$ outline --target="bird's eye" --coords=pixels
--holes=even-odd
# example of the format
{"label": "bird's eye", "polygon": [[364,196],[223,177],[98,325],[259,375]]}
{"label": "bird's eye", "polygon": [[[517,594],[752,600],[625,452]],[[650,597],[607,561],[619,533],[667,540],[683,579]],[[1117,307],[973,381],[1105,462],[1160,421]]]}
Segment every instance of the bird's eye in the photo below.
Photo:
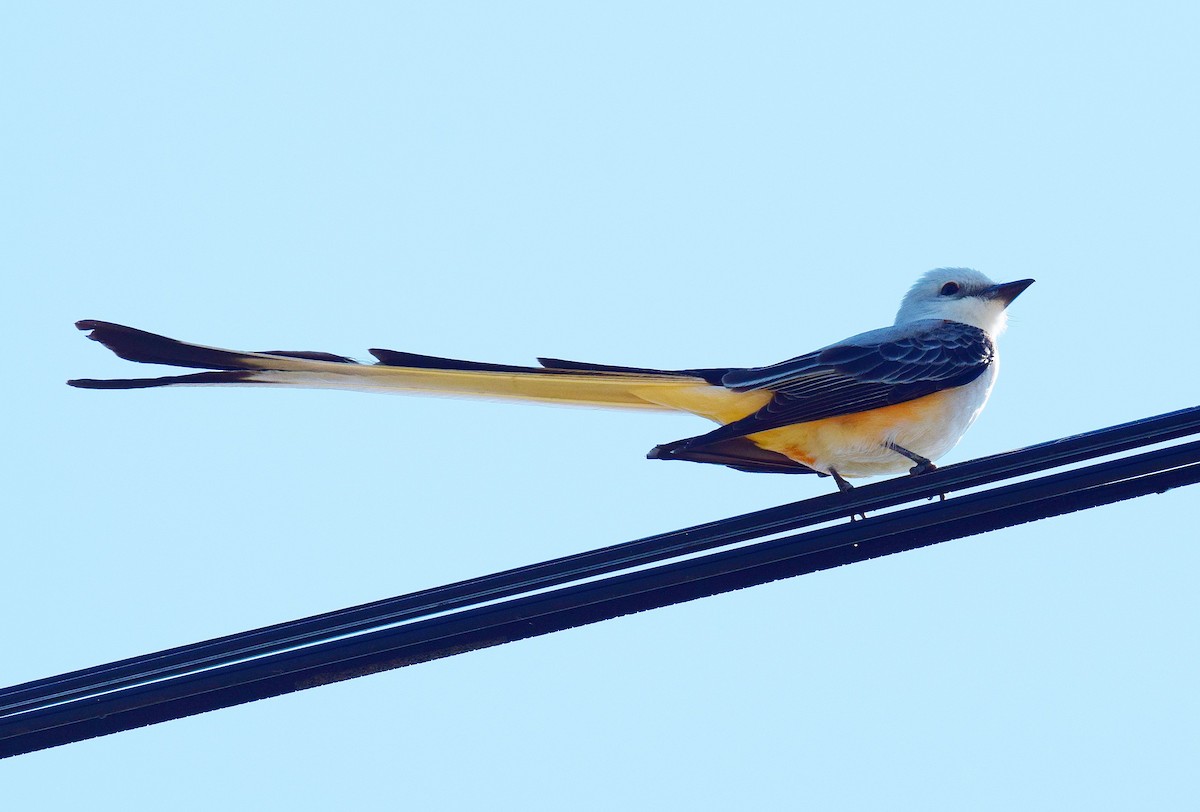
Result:
{"label": "bird's eye", "polygon": [[947,282],[942,287],[940,291],[940,295],[945,296],[952,296],[958,293],[960,289],[959,283],[953,282]]}

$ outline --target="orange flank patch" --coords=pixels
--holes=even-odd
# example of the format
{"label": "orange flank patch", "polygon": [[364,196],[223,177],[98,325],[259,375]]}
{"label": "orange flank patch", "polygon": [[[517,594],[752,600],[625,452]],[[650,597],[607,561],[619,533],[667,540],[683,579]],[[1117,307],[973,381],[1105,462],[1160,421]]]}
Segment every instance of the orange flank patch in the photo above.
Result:
{"label": "orange flank patch", "polygon": [[816,458],[805,453],[800,448],[792,446],[788,446],[788,450],[785,452],[785,456],[802,463],[812,468],[816,462]]}

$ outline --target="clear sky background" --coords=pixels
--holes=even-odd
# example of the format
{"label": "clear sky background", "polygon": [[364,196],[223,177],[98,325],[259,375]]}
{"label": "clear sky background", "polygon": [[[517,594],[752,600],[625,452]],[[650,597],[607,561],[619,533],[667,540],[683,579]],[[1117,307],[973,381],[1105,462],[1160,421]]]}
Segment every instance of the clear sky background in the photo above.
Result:
{"label": "clear sky background", "polygon": [[[981,419],[946,461],[958,461],[1196,404],[1200,228],[1200,17],[1193,3],[425,3],[8,3],[2,27],[5,426],[0,682],[6,685],[410,591],[827,492],[830,482],[643,460],[650,446],[707,430],[698,418],[332,392],[188,389],[121,392],[73,391],[65,379],[154,373],[118,360],[72,328],[81,317],[117,321],[203,343],[249,349],[315,349],[363,357],[371,345],[515,364],[543,355],[652,367],[772,363],[891,320],[903,291],[928,267],[969,264],[999,280],[1039,280],[1014,306],[997,391]],[[1200,790],[1197,489],[1187,489],[0,762],[4,809],[408,808],[413,809],[1191,809]]]}

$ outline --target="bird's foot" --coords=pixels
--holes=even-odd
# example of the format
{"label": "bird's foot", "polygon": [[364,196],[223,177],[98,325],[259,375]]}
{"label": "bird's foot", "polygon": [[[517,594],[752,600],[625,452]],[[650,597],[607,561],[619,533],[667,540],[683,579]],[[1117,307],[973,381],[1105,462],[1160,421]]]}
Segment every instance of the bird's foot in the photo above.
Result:
{"label": "bird's foot", "polygon": [[883,444],[886,448],[899,454],[917,464],[909,470],[909,474],[914,476],[932,472],[938,468],[931,460],[890,441]]}

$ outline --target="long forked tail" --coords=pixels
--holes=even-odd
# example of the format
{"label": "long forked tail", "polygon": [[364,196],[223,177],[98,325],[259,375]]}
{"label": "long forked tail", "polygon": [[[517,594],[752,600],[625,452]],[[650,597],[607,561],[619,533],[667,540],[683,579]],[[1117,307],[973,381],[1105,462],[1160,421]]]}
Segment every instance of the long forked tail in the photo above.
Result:
{"label": "long forked tail", "polygon": [[542,368],[472,362],[380,349],[369,350],[378,363],[361,364],[349,358],[328,353],[287,351],[242,352],[198,345],[104,321],[84,320],[75,325],[119,356],[131,361],[206,370],[201,372],[153,378],[70,380],[69,385],[93,389],[126,389],[181,385],[264,385],[441,394],[623,408],[688,411],[725,423],[760,406],[718,384],[724,369],[674,371],[594,365],[540,358]]}

